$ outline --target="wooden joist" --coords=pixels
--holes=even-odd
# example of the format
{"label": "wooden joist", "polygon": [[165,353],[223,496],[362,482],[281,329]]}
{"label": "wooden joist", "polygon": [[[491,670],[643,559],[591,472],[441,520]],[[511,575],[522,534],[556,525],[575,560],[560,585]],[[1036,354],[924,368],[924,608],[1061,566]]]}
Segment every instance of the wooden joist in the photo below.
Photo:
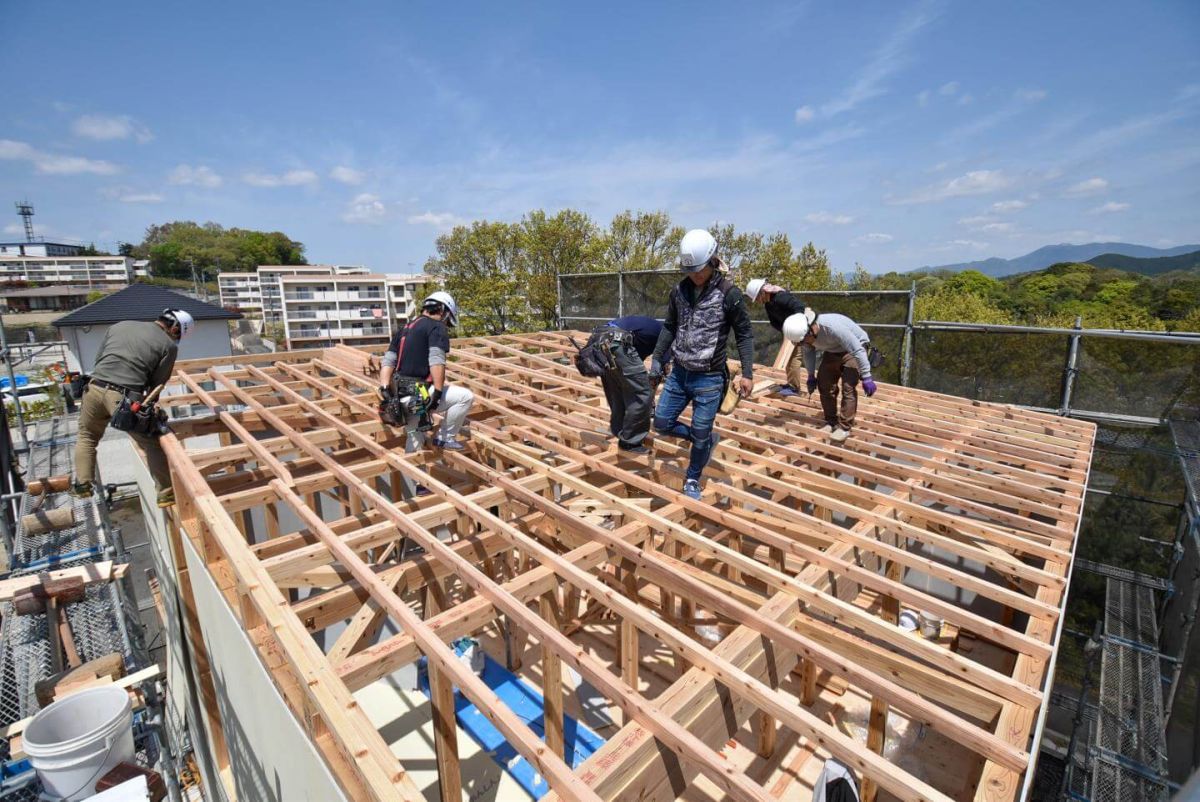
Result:
{"label": "wooden joist", "polygon": [[[649,457],[619,453],[606,442],[608,411],[598,383],[580,378],[568,362],[573,347],[560,332],[455,341],[449,379],[477,393],[467,452],[399,454],[403,433],[380,425],[376,416],[377,357],[347,347],[232,360],[226,365],[179,363],[175,402],[207,406],[211,414],[180,426],[168,449],[185,530],[211,560],[233,602],[256,622],[254,642],[350,796],[405,797],[415,789],[360,712],[346,705],[350,693],[424,654],[429,658],[436,757],[443,800],[461,796],[452,686],[478,704],[561,798],[666,798],[701,778],[735,799],[767,800],[762,781],[732,768],[720,750],[752,718],[755,751],[771,755],[782,726],[852,765],[868,783],[904,800],[944,799],[946,793],[880,756],[887,715],[901,714],[942,731],[983,768],[979,798],[1009,799],[1029,766],[1029,737],[1041,705],[1081,509],[1094,427],[1029,411],[892,386],[860,404],[860,423],[844,447],[818,435],[819,415],[806,399],[754,396],[716,424],[720,435],[701,502],[679,494],[688,444],[658,438]],[[545,741],[532,733],[452,655],[449,640],[478,632],[500,618],[517,644],[535,638],[546,707]],[[578,770],[563,762],[564,667],[571,666],[624,714],[622,731]],[[809,711],[819,692],[818,673],[873,699],[868,740],[856,740]],[[900,605],[933,613],[1016,664],[984,663],[896,626]],[[680,679],[652,699],[642,693],[642,658],[651,642],[675,655]],[[571,641],[597,617],[617,621],[612,668]],[[718,620],[730,635],[714,646],[696,639],[691,624]],[[321,652],[307,634],[342,620],[348,627]],[[220,433],[222,447],[189,450],[188,437]],[[962,594],[987,599],[1000,616],[965,609]],[[755,372],[759,385],[783,380],[779,362]],[[400,499],[403,483],[421,484],[431,496]],[[298,586],[323,590],[288,604],[288,590]],[[798,691],[784,691],[778,679],[799,669]],[[400,624],[401,635],[379,640],[388,618]],[[280,510],[289,510],[303,528],[286,532]],[[953,600],[928,589],[931,580],[955,591]],[[252,533],[250,513],[258,508],[264,531]],[[406,556],[401,542],[421,547]]]}

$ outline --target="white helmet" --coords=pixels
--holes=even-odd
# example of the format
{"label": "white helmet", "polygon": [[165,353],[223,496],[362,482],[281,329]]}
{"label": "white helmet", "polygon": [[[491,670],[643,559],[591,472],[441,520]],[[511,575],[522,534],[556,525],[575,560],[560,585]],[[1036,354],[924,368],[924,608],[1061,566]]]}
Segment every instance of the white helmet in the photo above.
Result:
{"label": "white helmet", "polygon": [[689,273],[697,272],[705,267],[710,259],[715,255],[718,245],[715,239],[709,231],[702,229],[694,229],[687,232],[682,239],[680,245],[680,266],[683,271]]}
{"label": "white helmet", "polygon": [[455,301],[451,295],[445,291],[436,291],[427,297],[423,303],[423,308],[428,307],[434,304],[439,304],[445,308],[447,312],[447,323],[452,326],[457,324],[457,306]]}
{"label": "white helmet", "polygon": [[179,340],[182,340],[189,335],[195,325],[194,317],[189,313],[181,309],[176,309],[168,308],[163,310],[159,317],[165,321],[171,326],[178,325],[180,331]]}
{"label": "white helmet", "polygon": [[795,343],[799,343],[810,333],[811,328],[817,317],[817,313],[813,309],[809,308],[802,313],[797,313],[790,316],[784,321],[782,332],[785,338]]}
{"label": "white helmet", "polygon": [[749,302],[755,302],[766,283],[766,279],[757,278],[749,281],[746,287],[745,293]]}

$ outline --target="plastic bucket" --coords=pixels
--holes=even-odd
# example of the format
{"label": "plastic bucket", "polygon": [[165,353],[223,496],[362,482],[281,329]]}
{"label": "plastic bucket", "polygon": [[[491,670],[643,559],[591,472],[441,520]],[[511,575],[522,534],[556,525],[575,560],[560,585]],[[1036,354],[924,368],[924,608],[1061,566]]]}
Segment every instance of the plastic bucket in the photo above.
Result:
{"label": "plastic bucket", "polygon": [[48,796],[55,799],[80,800],[94,794],[96,782],[119,763],[133,760],[132,705],[127,692],[123,688],[108,686],[81,691],[53,703],[36,714],[24,732],[24,748]]}

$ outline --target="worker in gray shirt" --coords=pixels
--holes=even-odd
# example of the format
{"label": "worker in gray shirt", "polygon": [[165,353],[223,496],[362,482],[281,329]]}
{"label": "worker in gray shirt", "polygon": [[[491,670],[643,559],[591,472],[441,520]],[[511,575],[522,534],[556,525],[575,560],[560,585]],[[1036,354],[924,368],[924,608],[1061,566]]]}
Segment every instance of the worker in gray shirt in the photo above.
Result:
{"label": "worker in gray shirt", "polygon": [[[872,377],[871,346],[869,337],[861,327],[845,315],[829,313],[819,315],[810,308],[803,312],[789,316],[784,323],[783,335],[800,349],[808,375],[807,388],[809,393],[819,390],[826,426],[821,430],[835,442],[845,442],[854,423],[857,407],[857,386],[860,380],[867,397],[873,396],[878,388]],[[823,353],[819,370],[815,364],[818,350]]]}
{"label": "worker in gray shirt", "polygon": [[[188,312],[178,309],[165,309],[155,321],[126,321],[114,324],[108,330],[99,348],[90,380],[81,401],[74,461],[75,477],[71,492],[75,497],[86,498],[92,495],[95,477],[96,449],[116,410],[125,398],[139,402],[152,390],[168,381],[175,365],[179,341],[188,335],[194,326],[194,319]],[[130,436],[146,462],[156,484],[158,506],[165,507],[174,503],[174,495],[166,456],[156,438],[131,430]]]}

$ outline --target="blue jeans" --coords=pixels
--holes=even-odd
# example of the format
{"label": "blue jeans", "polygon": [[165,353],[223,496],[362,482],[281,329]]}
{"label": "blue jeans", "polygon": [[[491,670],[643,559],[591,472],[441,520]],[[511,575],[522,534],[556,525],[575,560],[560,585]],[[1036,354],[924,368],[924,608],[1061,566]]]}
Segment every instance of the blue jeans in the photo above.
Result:
{"label": "blue jeans", "polygon": [[[713,427],[722,396],[724,377],[722,372],[694,372],[675,365],[666,381],[660,394],[654,416],[654,428],[659,434],[685,438],[691,441],[690,459],[686,474],[688,479],[699,479],[711,456]],[[692,421],[690,426],[677,420],[689,403],[692,403]]]}

